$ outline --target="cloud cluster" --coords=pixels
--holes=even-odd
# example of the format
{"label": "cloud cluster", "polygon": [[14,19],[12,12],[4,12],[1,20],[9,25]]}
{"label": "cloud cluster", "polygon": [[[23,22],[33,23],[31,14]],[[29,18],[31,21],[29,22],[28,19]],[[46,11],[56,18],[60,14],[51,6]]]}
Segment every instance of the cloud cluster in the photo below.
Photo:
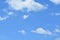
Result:
{"label": "cloud cluster", "polygon": [[60,4],[60,0],[49,0],[55,4]]}
{"label": "cloud cluster", "polygon": [[6,20],[8,18],[15,13],[11,12],[7,12],[9,13],[5,16],[4,17],[0,16],[0,21]]}
{"label": "cloud cluster", "polygon": [[[60,29],[56,28],[55,30],[51,31],[45,29],[40,27],[41,28],[36,28],[35,30],[31,30],[30,32],[38,34],[47,35],[54,35],[56,33],[60,33]],[[20,30],[17,32],[23,33],[21,34],[25,34],[28,33],[24,30]]]}
{"label": "cloud cluster", "polygon": [[6,1],[12,9],[17,10],[22,10],[26,9],[28,11],[34,11],[41,10],[47,8],[47,7],[39,3],[34,1],[35,0],[24,0],[26,1],[20,0],[8,0]]}

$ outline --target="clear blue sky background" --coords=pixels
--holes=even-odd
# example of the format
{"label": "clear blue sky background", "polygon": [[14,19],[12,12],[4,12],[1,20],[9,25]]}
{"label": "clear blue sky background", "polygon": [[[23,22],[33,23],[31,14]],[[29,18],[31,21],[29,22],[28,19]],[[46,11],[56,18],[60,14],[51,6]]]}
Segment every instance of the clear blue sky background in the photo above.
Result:
{"label": "clear blue sky background", "polygon": [[[48,4],[48,8],[44,10],[38,12],[34,12],[34,11],[27,13],[28,12],[15,11],[14,9],[13,12],[18,16],[11,16],[5,20],[1,21],[0,22],[0,40],[55,40],[55,38],[60,38],[60,34],[59,33],[55,33],[52,35],[50,35],[38,34],[34,33],[30,32],[30,31],[41,27],[47,30],[50,30],[52,32],[56,27],[57,29],[56,25],[59,25],[58,29],[59,28],[60,30],[60,15],[56,16],[56,15],[51,16],[53,15],[50,14],[54,13],[52,14],[59,13],[60,13],[60,5],[56,5],[48,0],[35,0],[35,1],[40,3],[44,5]],[[0,0],[0,16],[4,17],[5,16],[8,14],[4,12],[1,10],[5,8],[9,11],[12,11],[12,10],[8,10],[8,4],[4,2],[6,0]],[[26,31],[28,33],[25,35],[23,34],[18,32],[18,30],[22,30],[22,29]],[[21,17],[24,15],[26,14],[31,15],[25,20]]]}

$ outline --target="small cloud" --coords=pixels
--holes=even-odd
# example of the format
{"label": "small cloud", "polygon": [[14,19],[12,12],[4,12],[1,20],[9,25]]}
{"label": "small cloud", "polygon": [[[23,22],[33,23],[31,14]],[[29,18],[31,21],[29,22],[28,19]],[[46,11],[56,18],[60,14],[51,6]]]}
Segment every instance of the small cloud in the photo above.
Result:
{"label": "small cloud", "polygon": [[26,33],[26,31],[24,30],[20,30],[17,32],[21,33],[25,35]]}
{"label": "small cloud", "polygon": [[0,21],[4,20],[0,15]]}
{"label": "small cloud", "polygon": [[24,0],[26,1],[18,0],[8,0],[6,1],[12,9],[17,10],[22,10],[27,9],[27,11],[34,11],[41,10],[47,8],[47,7],[39,3],[34,1],[35,0]]}
{"label": "small cloud", "polygon": [[9,16],[1,17],[0,15],[0,21],[7,20],[5,19],[9,18]]}
{"label": "small cloud", "polygon": [[30,31],[38,34],[44,34],[49,35],[53,34],[49,31],[42,28],[38,28],[35,30]]}
{"label": "small cloud", "polygon": [[9,12],[8,15],[13,15],[14,13],[13,12]]}
{"label": "small cloud", "polygon": [[60,16],[60,13],[56,13],[56,16]]}
{"label": "small cloud", "polygon": [[55,4],[60,4],[60,0],[49,0]]}
{"label": "small cloud", "polygon": [[60,33],[60,29],[57,28],[53,31],[59,33]]}
{"label": "small cloud", "polygon": [[24,15],[22,16],[24,20],[25,19],[26,19],[30,16],[28,15]]}
{"label": "small cloud", "polygon": [[60,16],[60,13],[51,13],[52,16]]}
{"label": "small cloud", "polygon": [[1,17],[0,15],[0,21],[6,20],[6,17]]}

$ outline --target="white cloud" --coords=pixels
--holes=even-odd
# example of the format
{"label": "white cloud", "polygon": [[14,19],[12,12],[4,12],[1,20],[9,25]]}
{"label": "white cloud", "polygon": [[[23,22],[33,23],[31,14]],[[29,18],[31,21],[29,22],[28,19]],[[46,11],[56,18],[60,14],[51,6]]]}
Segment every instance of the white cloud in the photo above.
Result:
{"label": "white cloud", "polygon": [[26,31],[24,30],[20,30],[17,32],[21,33],[25,35],[26,33]]}
{"label": "white cloud", "polygon": [[39,34],[44,34],[49,35],[53,34],[49,31],[42,28],[37,28],[36,30],[32,30],[31,32],[38,33]]}
{"label": "white cloud", "polygon": [[19,10],[24,10],[26,7],[27,11],[32,11],[30,10],[35,11],[41,10],[46,8],[48,8],[43,5],[39,3],[34,1],[35,0],[24,0],[26,1],[18,0],[8,0],[6,1],[12,9]]}
{"label": "white cloud", "polygon": [[5,16],[4,17],[0,16],[0,21],[3,21],[10,17],[12,14],[13,16],[13,12],[7,12],[9,13]]}
{"label": "white cloud", "polygon": [[0,21],[6,20],[8,16],[4,17],[1,17],[0,15]]}
{"label": "white cloud", "polygon": [[8,15],[13,15],[15,13],[11,12],[8,12]]}
{"label": "white cloud", "polygon": [[55,4],[60,4],[60,0],[49,0]]}
{"label": "white cloud", "polygon": [[26,19],[30,16],[28,15],[24,15],[22,16],[24,20],[25,19]]}
{"label": "white cloud", "polygon": [[53,31],[59,33],[60,33],[60,29],[57,28]]}

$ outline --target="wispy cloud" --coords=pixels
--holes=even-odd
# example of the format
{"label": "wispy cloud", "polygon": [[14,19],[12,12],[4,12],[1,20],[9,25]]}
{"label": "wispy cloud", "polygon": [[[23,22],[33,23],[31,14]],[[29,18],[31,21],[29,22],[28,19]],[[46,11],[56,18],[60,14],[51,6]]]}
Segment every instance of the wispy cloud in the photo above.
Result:
{"label": "wispy cloud", "polygon": [[27,9],[27,11],[32,11],[30,10],[34,11],[41,10],[47,8],[47,7],[39,3],[34,1],[35,0],[24,0],[26,1],[18,0],[8,0],[6,1],[12,9],[18,10],[22,10]]}
{"label": "wispy cloud", "polygon": [[26,31],[24,30],[18,30],[19,33],[21,33],[25,35],[26,33]]}
{"label": "wispy cloud", "polygon": [[52,16],[60,16],[60,13],[51,13]]}
{"label": "wispy cloud", "polygon": [[10,16],[14,14],[13,12],[8,12],[9,17]]}
{"label": "wispy cloud", "polygon": [[60,13],[56,13],[56,16],[60,16]]}
{"label": "wispy cloud", "polygon": [[49,0],[55,4],[60,4],[60,0]]}
{"label": "wispy cloud", "polygon": [[57,28],[53,31],[59,33],[60,33],[60,29],[58,28]]}
{"label": "wispy cloud", "polygon": [[50,35],[53,33],[49,31],[42,28],[37,28],[36,30],[32,30],[31,32],[39,34],[43,34]]}

